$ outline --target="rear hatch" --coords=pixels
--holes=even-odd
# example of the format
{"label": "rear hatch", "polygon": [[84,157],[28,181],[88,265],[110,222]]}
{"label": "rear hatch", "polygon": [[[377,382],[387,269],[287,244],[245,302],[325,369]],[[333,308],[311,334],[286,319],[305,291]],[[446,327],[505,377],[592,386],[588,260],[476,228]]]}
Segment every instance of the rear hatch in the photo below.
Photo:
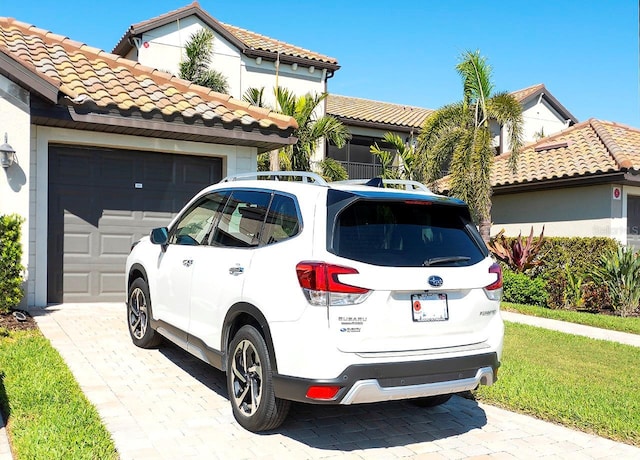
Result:
{"label": "rear hatch", "polygon": [[370,290],[366,295],[352,296],[355,302],[339,301],[329,306],[330,326],[335,334],[338,347],[343,352],[409,354],[482,349],[488,337],[488,326],[494,316],[498,314],[499,295],[492,291],[499,290],[501,278],[498,267],[489,256],[487,250],[470,218],[468,209],[461,201],[420,193],[390,191],[350,192],[329,190],[327,225],[327,250],[337,257],[330,262],[349,270],[338,270],[335,279],[341,284]]}

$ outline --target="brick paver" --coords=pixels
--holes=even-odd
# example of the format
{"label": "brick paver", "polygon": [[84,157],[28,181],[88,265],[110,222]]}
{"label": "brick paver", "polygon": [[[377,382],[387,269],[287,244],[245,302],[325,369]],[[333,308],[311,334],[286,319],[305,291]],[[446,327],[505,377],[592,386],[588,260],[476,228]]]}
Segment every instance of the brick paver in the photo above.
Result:
{"label": "brick paver", "polygon": [[342,407],[294,404],[287,420],[279,429],[267,434],[250,433],[235,424],[227,397],[224,374],[203,363],[177,347],[167,344],[155,350],[141,350],[132,345],[126,328],[124,305],[93,304],[89,305],[64,305],[33,312],[41,330],[65,359],[86,395],[97,408],[113,438],[122,459],[335,459],[443,459],[584,458],[640,458],[640,449],[458,397],[444,405],[430,410],[417,408],[406,401]]}

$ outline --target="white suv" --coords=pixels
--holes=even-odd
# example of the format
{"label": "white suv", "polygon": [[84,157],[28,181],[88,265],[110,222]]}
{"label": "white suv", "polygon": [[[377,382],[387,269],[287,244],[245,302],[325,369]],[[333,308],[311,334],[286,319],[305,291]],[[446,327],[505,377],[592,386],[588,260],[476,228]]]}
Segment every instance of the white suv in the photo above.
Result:
{"label": "white suv", "polygon": [[285,420],[291,400],[319,404],[353,404],[412,398],[421,406],[442,404],[454,393],[476,388],[480,384],[490,385],[496,380],[502,349],[504,328],[499,309],[502,287],[501,269],[492,259],[470,219],[468,207],[461,201],[432,194],[421,184],[401,184],[402,189],[385,187],[379,178],[368,185],[326,182],[312,173],[255,173],[250,177],[230,177],[199,192],[167,227],[155,229],[132,248],[126,264],[128,326],[133,342],[140,347],[158,346],[161,335],[226,373],[229,397],[236,420],[249,431],[273,430]]}

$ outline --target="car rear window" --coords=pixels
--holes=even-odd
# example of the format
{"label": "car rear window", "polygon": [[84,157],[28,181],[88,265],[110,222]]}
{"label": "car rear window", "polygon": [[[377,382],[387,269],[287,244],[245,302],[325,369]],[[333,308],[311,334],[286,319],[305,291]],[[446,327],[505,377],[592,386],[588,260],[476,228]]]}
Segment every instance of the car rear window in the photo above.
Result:
{"label": "car rear window", "polygon": [[384,201],[356,200],[347,206],[337,214],[330,251],[342,257],[362,262],[383,266],[468,266],[481,261],[488,254],[475,228],[466,217],[468,212],[464,207],[454,206],[427,201]]}

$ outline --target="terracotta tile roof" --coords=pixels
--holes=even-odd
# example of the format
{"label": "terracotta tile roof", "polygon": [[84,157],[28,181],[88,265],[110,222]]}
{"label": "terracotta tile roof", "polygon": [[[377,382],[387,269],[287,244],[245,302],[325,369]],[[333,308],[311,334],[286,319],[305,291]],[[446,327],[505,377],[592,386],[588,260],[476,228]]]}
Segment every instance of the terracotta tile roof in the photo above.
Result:
{"label": "terracotta tile roof", "polygon": [[335,116],[344,121],[359,122],[370,124],[388,125],[418,130],[433,110],[418,107],[374,101],[365,99],[330,94],[327,98],[326,110],[328,114]]}
{"label": "terracotta tile roof", "polygon": [[147,118],[157,116],[169,121],[179,115],[187,124],[199,119],[205,124],[242,125],[249,129],[263,129],[285,132],[298,126],[293,118],[263,109],[196,85],[171,75],[35,27],[9,18],[0,18],[0,52],[7,56],[58,89],[61,96],[58,102],[88,111],[97,111],[116,108],[122,112],[140,111]]}
{"label": "terracotta tile roof", "polygon": [[534,94],[546,89],[544,84],[537,84],[532,86],[511,92],[510,94],[514,96],[519,102],[522,102]]}
{"label": "terracotta tile roof", "polygon": [[169,23],[194,15],[237,47],[245,54],[249,56],[260,56],[275,59],[278,53],[282,62],[287,62],[287,59],[308,66],[314,65],[319,68],[327,68],[336,71],[339,67],[336,59],[256,33],[218,21],[201,8],[199,2],[195,1],[189,5],[139,23],[131,25],[129,29],[114,48],[112,52],[125,56],[131,48],[130,38]]}
{"label": "terracotta tile roof", "polygon": [[229,24],[219,23],[226,29],[241,41],[247,48],[267,51],[269,52],[314,60],[324,63],[337,64],[337,60],[333,58],[299,47],[256,33]]}
{"label": "terracotta tile roof", "polygon": [[508,166],[509,153],[501,155],[495,160],[492,176],[492,185],[495,187],[548,181],[556,179],[573,178],[609,173],[633,171],[640,171],[640,130],[635,128],[611,122],[589,119],[547,138],[525,146],[518,160],[517,173],[513,173]]}
{"label": "terracotta tile roof", "polygon": [[[361,122],[365,124],[385,124],[420,130],[425,120],[435,110],[425,108],[415,107],[330,94],[327,98],[327,113],[335,116],[347,122]],[[578,120],[569,112],[549,93],[544,84],[538,84],[511,93],[518,101],[522,103],[532,96],[543,94],[554,108],[559,111],[561,115],[575,122]]]}

